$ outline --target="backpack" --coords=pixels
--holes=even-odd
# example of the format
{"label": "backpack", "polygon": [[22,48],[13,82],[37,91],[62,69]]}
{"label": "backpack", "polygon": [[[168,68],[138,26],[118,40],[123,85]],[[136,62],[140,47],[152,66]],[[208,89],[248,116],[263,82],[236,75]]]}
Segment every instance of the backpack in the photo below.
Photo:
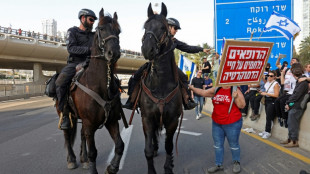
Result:
{"label": "backpack", "polygon": [[50,79],[49,79],[45,82],[46,86],[45,91],[44,93],[49,97],[53,97],[52,98],[56,97],[56,83],[55,83],[58,77],[59,73],[54,74]]}

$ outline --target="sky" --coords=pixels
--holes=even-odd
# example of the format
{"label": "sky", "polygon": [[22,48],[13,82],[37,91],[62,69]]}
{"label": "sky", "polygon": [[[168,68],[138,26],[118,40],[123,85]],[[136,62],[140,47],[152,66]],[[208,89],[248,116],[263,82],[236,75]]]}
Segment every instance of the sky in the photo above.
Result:
{"label": "sky", "polygon": [[[85,8],[92,9],[99,17],[99,11],[103,8],[105,13],[113,14],[117,11],[118,20],[122,30],[120,37],[120,42],[121,48],[140,52],[141,48],[141,40],[144,32],[143,25],[147,18],[147,9],[150,2],[153,6],[153,10],[161,12],[161,2],[164,2],[167,7],[168,11],[167,17],[173,17],[179,20],[182,29],[178,31],[176,37],[180,40],[190,45],[201,45],[205,42],[214,47],[213,25],[214,21],[214,0],[166,0],[162,1],[128,0],[41,0],[8,0],[1,3],[0,17],[1,15],[0,25],[4,27],[9,27],[10,25],[15,29],[29,30],[42,33],[42,27],[41,20],[46,19],[55,19],[57,22],[57,27],[58,31],[65,31],[73,26],[79,26],[78,13],[80,9]],[[302,0],[294,0],[294,19],[299,25],[302,28]],[[295,39],[294,44],[299,45],[302,37],[302,33]],[[154,7],[157,2],[158,6]],[[93,26],[97,26],[96,22]]]}

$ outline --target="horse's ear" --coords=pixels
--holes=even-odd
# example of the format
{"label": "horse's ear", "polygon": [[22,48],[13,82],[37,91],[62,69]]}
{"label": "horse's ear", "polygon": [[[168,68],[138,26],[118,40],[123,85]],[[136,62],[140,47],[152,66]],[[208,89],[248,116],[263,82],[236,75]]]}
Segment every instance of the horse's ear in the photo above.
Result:
{"label": "horse's ear", "polygon": [[117,13],[115,11],[113,18],[116,22],[118,19]]}
{"label": "horse's ear", "polygon": [[154,15],[154,12],[153,12],[151,3],[150,2],[148,9],[148,18],[149,18]]}
{"label": "horse's ear", "polygon": [[99,21],[100,19],[99,23],[101,20],[102,18],[103,20],[104,16],[104,9],[102,8],[99,13]]}
{"label": "horse's ear", "polygon": [[162,7],[161,11],[161,15],[162,15],[166,17],[167,17],[167,9],[166,5],[162,2],[162,4],[161,9]]}

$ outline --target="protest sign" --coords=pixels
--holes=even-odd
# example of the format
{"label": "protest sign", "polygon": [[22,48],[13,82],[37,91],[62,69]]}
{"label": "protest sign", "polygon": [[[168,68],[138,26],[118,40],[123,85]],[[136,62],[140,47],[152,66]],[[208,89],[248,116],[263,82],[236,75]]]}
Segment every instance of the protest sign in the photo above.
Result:
{"label": "protest sign", "polygon": [[273,42],[260,42],[246,41],[226,40],[225,43],[222,56],[221,61],[215,86],[229,86],[242,85],[255,84],[259,83],[262,76],[273,46]]}

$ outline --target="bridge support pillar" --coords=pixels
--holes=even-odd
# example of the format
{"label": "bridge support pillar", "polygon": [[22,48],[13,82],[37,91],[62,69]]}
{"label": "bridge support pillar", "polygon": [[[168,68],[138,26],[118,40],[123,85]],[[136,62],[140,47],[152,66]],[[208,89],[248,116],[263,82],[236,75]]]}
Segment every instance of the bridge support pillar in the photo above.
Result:
{"label": "bridge support pillar", "polygon": [[42,70],[42,65],[39,63],[34,63],[33,68],[33,73],[34,83],[44,84],[47,79],[48,78],[44,76]]}

